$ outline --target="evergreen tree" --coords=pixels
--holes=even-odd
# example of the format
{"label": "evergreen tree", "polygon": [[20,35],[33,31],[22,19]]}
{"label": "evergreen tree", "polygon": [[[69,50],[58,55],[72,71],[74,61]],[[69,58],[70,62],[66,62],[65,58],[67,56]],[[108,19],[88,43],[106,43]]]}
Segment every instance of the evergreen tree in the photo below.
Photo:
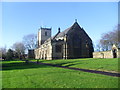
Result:
{"label": "evergreen tree", "polygon": [[6,56],[6,59],[9,60],[13,60],[14,56],[14,51],[12,49],[8,49]]}

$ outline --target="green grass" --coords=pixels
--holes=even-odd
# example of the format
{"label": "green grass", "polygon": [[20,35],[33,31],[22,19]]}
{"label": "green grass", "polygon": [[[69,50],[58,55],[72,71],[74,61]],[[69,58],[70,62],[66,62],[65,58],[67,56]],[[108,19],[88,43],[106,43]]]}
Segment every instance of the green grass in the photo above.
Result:
{"label": "green grass", "polygon": [[[112,71],[119,72],[118,69],[118,59],[117,58],[111,59],[96,59],[90,58],[86,58],[84,59],[75,59],[61,60],[38,60],[41,62],[45,63],[49,63],[57,65],[65,66],[78,68],[87,69],[97,70],[104,71]],[[33,59],[32,61],[34,61]]]}
{"label": "green grass", "polygon": [[[80,71],[78,71],[66,69],[55,67],[44,65],[39,65],[32,63],[26,64],[25,62],[21,61],[3,61],[2,64],[3,64],[2,77],[2,87],[5,88],[117,88],[118,86],[118,78],[116,77],[109,76],[97,74],[84,72]],[[57,62],[56,59],[55,62]],[[60,62],[59,59],[58,61]],[[74,59],[73,61],[75,61]],[[51,62],[53,62],[52,60]]]}

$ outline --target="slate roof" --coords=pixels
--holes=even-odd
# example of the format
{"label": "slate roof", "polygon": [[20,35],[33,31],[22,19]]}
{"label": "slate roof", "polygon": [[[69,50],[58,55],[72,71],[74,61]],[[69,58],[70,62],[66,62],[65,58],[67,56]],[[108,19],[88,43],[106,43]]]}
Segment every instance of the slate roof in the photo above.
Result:
{"label": "slate roof", "polygon": [[72,27],[68,28],[62,32],[57,35],[56,37],[62,37],[66,35],[67,33],[71,28]]}
{"label": "slate roof", "polygon": [[66,35],[68,32],[69,31],[75,27],[76,25],[79,26],[79,25],[76,21],[73,25],[62,32],[58,33],[54,36],[53,35],[53,39],[58,37],[62,37]]}
{"label": "slate roof", "polygon": [[63,37],[69,32],[67,31],[69,31],[75,27],[80,25],[76,22],[72,25],[72,26],[68,28],[61,32],[59,32],[55,35],[54,36],[47,39],[46,41],[53,40],[56,38]]}

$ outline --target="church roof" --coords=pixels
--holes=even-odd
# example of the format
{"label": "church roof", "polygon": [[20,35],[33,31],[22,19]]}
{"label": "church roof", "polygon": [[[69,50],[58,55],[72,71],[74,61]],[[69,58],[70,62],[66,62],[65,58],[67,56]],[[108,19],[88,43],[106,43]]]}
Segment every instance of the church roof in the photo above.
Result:
{"label": "church roof", "polygon": [[53,35],[53,39],[56,38],[65,36],[70,30],[77,26],[79,26],[80,27],[78,23],[76,21],[73,25],[62,32],[58,33],[54,36]]}
{"label": "church roof", "polygon": [[60,28],[58,29],[58,33],[55,35],[47,39],[46,42],[49,41],[54,40],[58,38],[63,37],[68,34],[69,31],[72,30],[77,27],[81,28],[81,29],[83,32],[84,33],[90,38],[88,39],[91,39],[88,35],[84,30],[84,29],[80,27],[80,26],[77,22],[76,20],[75,23],[70,27],[61,32],[60,33]]}

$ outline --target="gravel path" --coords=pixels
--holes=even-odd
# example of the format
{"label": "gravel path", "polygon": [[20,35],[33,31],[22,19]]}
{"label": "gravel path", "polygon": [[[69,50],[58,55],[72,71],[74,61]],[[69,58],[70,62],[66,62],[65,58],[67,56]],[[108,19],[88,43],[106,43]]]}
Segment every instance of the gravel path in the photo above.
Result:
{"label": "gravel path", "polygon": [[39,63],[31,61],[30,62],[38,64],[47,65],[55,67],[59,67],[62,68],[75,70],[82,71],[86,72],[99,74],[111,76],[118,77],[120,77],[120,73],[114,73],[102,71],[91,70],[87,69],[76,68],[72,67],[62,66],[51,64],[47,63],[43,63],[39,62]]}

